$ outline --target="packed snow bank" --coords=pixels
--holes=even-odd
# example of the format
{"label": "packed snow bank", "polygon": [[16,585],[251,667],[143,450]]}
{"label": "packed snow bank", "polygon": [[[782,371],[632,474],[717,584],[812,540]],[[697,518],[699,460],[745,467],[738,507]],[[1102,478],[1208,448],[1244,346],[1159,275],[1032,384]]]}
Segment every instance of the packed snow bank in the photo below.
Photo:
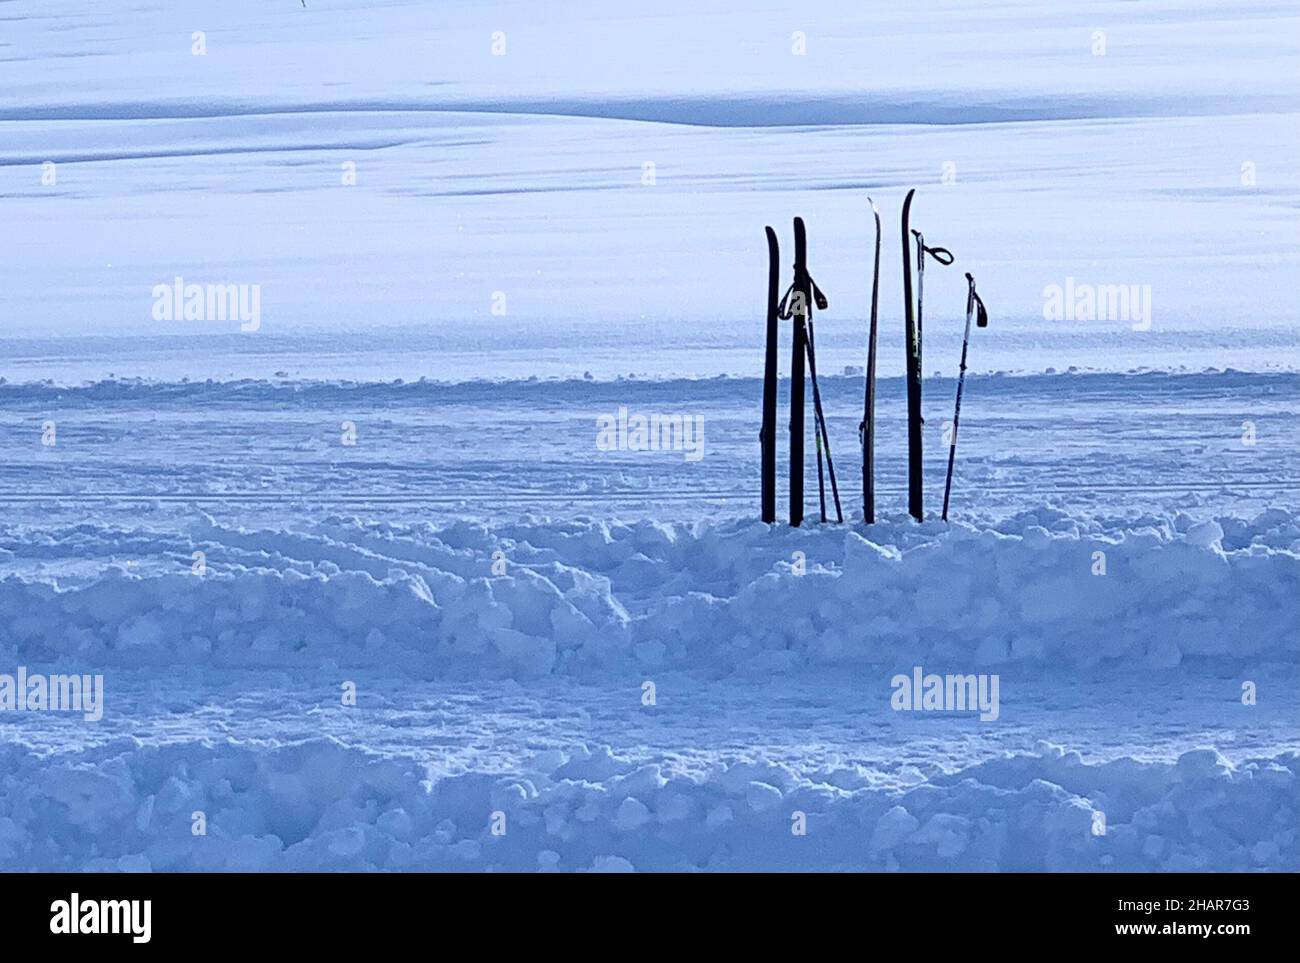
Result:
{"label": "packed snow bank", "polygon": [[164,870],[463,869],[541,870],[850,869],[883,870],[1295,870],[1300,863],[1297,844],[1300,756],[1291,753],[1229,765],[1213,748],[1188,751],[1172,763],[1143,763],[1128,759],[1093,766],[1056,746],[980,763],[911,788],[882,788],[865,772],[800,773],[782,764],[742,762],[687,775],[618,757],[605,746],[543,753],[516,775],[473,772],[433,779],[414,760],[377,756],[326,738],[273,748],[235,744],[180,743],[158,748],[126,739],[81,752],[44,756],[10,744],[0,750],[0,862],[8,869]]}
{"label": "packed snow bank", "polygon": [[[1275,508],[1250,519],[1141,518],[1114,525],[1046,510],[1023,513],[991,529],[896,520],[874,526],[791,529],[750,523],[687,526],[579,521],[395,526],[332,517],[303,531],[235,529],[202,518],[180,534],[86,526],[0,539],[7,576],[0,580],[0,657],[11,664],[74,660],[83,667],[138,664],[319,665],[326,658],[348,665],[382,664],[447,678],[529,676],[597,670],[675,667],[767,673],[807,665],[1011,664],[1092,665],[1108,660],[1170,668],[1186,657],[1294,659],[1300,628],[1300,531],[1293,513]],[[75,570],[60,575],[52,558],[77,558]]]}

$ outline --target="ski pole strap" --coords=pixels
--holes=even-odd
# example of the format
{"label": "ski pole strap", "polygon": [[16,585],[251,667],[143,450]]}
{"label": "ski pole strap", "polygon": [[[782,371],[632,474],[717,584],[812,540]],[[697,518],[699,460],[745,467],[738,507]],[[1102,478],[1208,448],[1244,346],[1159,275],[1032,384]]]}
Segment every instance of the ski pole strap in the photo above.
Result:
{"label": "ski pole strap", "polygon": [[814,301],[818,310],[826,310],[828,307],[828,301],[824,294],[813,279],[809,275],[808,280],[813,295]]}
{"label": "ski pole strap", "polygon": [[[811,291],[814,304],[818,310],[826,310],[828,306],[828,300],[812,278],[805,270],[796,265],[795,270],[795,279],[785,293],[778,306],[778,319],[783,320],[789,320],[793,315],[794,307],[792,295],[802,286],[800,282],[805,282]],[[811,317],[811,305],[805,305],[806,316]]]}
{"label": "ski pole strap", "polygon": [[924,257],[927,253],[937,262],[944,266],[950,266],[954,261],[954,256],[948,249],[941,247],[932,247],[925,244],[923,235],[920,231],[913,229],[912,232],[916,239],[918,251],[918,266],[923,270]]}
{"label": "ski pole strap", "polygon": [[789,320],[792,316],[792,312],[790,302],[791,296],[795,290],[796,284],[792,283],[783,296],[778,306],[778,318],[781,320]]}

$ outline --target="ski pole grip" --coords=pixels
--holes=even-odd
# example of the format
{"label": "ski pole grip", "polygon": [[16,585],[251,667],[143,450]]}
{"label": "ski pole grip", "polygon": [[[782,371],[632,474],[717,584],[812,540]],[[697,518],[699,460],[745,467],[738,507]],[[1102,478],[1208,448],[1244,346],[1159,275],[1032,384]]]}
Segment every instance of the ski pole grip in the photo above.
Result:
{"label": "ski pole grip", "polygon": [[976,310],[976,325],[980,328],[988,327],[988,318],[987,311],[981,297],[976,293],[974,277],[968,271],[965,275],[969,285],[968,302],[968,318],[972,305]]}

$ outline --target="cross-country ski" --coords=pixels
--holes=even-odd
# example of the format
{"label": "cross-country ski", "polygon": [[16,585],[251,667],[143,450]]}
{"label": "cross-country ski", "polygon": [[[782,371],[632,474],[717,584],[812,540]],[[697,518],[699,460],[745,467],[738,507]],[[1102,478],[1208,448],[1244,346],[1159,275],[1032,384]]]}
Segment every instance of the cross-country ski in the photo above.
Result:
{"label": "cross-country ski", "polygon": [[762,422],[760,432],[761,454],[761,515],[763,521],[770,524],[776,521],[776,488],[777,468],[776,451],[778,368],[780,256],[778,236],[771,227],[765,227],[768,251],[768,290],[766,306],[765,347],[762,404]]}

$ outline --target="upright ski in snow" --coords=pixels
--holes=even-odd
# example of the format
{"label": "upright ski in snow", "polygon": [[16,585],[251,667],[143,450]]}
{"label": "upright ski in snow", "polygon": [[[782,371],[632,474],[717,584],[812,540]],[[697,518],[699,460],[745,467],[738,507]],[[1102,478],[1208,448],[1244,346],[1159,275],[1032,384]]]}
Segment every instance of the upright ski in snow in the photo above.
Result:
{"label": "upright ski in snow", "polygon": [[907,193],[902,210],[901,225],[905,319],[906,382],[908,425],[908,510],[912,517],[919,521],[923,519],[922,494],[922,453],[921,374],[920,342],[917,335],[913,296],[911,258],[910,209],[915,192],[913,188]]}
{"label": "upright ski in snow", "polygon": [[867,351],[864,417],[859,429],[862,452],[862,471],[864,510],[864,521],[868,524],[874,523],[874,426],[875,380],[881,240],[881,226],[880,215],[873,202],[868,198],[874,217],[876,231],[870,320]]}
{"label": "upright ski in snow", "polygon": [[794,280],[780,307],[779,314],[782,319],[794,319],[794,351],[792,363],[791,422],[791,525],[798,526],[803,519],[803,450],[804,362],[806,357],[812,382],[822,521],[826,521],[823,458],[830,479],[838,520],[843,521],[837,485],[816,374],[812,321],[813,307],[824,310],[828,305],[826,298],[812,279],[807,268],[807,245],[805,224],[800,217],[794,218],[795,249]]}
{"label": "upright ski in snow", "polygon": [[[953,263],[953,255],[946,248],[926,246],[922,232],[910,230],[910,207],[915,191],[910,189],[905,199],[902,217],[902,233],[906,332],[908,423],[908,497],[909,513],[918,521],[923,520],[923,493],[922,470],[923,463],[922,350],[924,272],[927,255],[945,267]],[[912,275],[909,232],[915,237],[917,256],[917,291],[915,303],[912,294]]]}
{"label": "upright ski in snow", "polygon": [[766,310],[766,341],[762,407],[761,448],[761,515],[763,523],[774,523],[776,518],[776,439],[778,364],[778,317],[780,274],[779,243],[775,232],[770,226],[765,228],[769,255],[768,288]]}
{"label": "upright ski in snow", "polygon": [[[783,303],[779,315],[786,319],[793,317],[790,404],[790,461],[788,485],[790,526],[801,526],[804,514],[803,493],[804,449],[805,363],[807,352],[806,309],[791,311],[788,305]],[[803,237],[802,222],[796,218],[796,279],[792,292],[798,288],[798,267],[805,252],[800,242]],[[790,292],[787,292],[786,300],[790,300]]]}

